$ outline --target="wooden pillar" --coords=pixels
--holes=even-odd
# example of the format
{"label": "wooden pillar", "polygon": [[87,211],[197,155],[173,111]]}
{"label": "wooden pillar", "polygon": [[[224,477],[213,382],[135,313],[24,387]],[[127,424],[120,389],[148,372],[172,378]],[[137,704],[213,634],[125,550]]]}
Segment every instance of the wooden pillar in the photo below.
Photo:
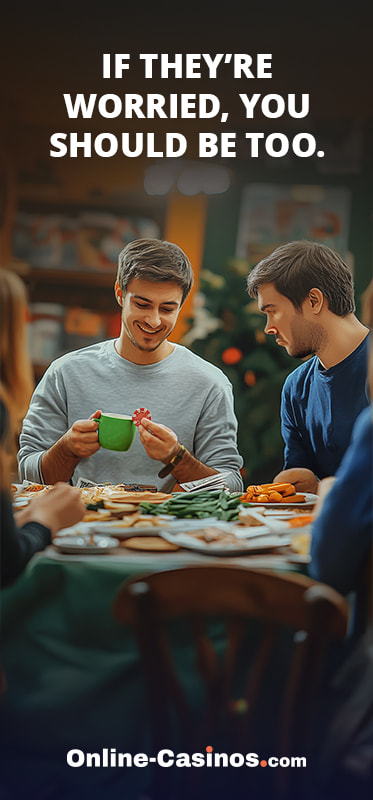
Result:
{"label": "wooden pillar", "polygon": [[202,268],[207,209],[207,196],[203,193],[191,197],[176,192],[170,196],[166,219],[164,238],[178,245],[186,254],[190,260],[194,274],[194,285],[180,312],[177,324],[171,338],[174,341],[178,342],[190,327],[187,321],[193,316],[193,299],[195,291],[198,291],[200,269]]}

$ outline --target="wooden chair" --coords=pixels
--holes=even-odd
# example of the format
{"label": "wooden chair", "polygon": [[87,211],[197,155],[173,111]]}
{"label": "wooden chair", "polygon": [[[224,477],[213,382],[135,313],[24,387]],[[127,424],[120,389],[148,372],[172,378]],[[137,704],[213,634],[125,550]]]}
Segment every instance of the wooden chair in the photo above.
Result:
{"label": "wooden chair", "polygon": [[[133,627],[138,645],[147,688],[154,753],[165,747],[177,752],[206,754],[206,747],[224,744],[227,754],[257,752],[259,756],[308,756],[312,718],[323,664],[329,642],[344,638],[347,626],[347,605],[342,597],[331,588],[300,575],[215,565],[180,568],[147,575],[127,582],[120,588],[114,603],[114,616],[120,622]],[[278,645],[278,630],[292,630],[291,656],[287,661],[281,699],[277,698],[268,718],[261,721],[273,730],[276,723],[275,749],[265,755],[257,751],[256,724],[262,713],[261,684],[267,680],[271,656]],[[170,623],[177,621],[179,636],[184,617],[189,622],[195,653],[195,666],[204,688],[204,707],[192,708],[193,704],[173,662]],[[289,797],[290,785],[297,782],[307,769],[266,770],[277,775],[273,797]],[[181,788],[170,790],[171,769],[158,769],[152,797],[169,800],[185,796]],[[206,769],[177,769],[187,797],[197,797],[202,774]],[[225,651],[221,659],[218,655],[211,640],[212,621],[218,618],[225,621]],[[260,630],[260,639],[255,657],[241,654],[245,636],[255,620]],[[243,768],[232,770],[234,777],[240,772],[240,781],[252,779],[252,774],[265,771]],[[239,695],[235,694],[236,674],[246,670]],[[271,668],[278,672],[278,662]]]}

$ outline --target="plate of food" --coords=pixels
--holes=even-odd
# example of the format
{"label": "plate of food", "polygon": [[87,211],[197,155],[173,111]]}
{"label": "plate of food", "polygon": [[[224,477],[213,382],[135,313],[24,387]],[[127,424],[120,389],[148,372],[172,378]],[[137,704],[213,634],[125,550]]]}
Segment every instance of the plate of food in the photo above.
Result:
{"label": "plate of food", "polygon": [[[261,501],[260,505],[266,508],[272,508],[276,509],[283,508],[309,508],[314,506],[318,499],[318,495],[311,493],[304,493],[300,494],[296,494],[292,497],[285,497],[279,502]],[[251,505],[255,505],[256,501],[249,501]]]}
{"label": "plate of food", "polygon": [[31,497],[38,493],[49,491],[53,487],[50,485],[39,484],[25,481],[21,484],[17,484],[13,483],[11,486],[13,508],[19,508],[28,504]]}
{"label": "plate of food", "polygon": [[231,525],[218,521],[213,524],[199,526],[192,529],[171,528],[167,530],[162,530],[159,536],[180,547],[197,551],[206,555],[217,556],[237,556],[270,550],[287,545],[291,540],[290,536],[278,535],[270,533],[251,535],[244,537],[236,536]]}
{"label": "plate of food", "polygon": [[135,536],[158,536],[160,531],[166,527],[170,526],[174,518],[166,515],[151,516],[136,514],[124,516],[123,519],[104,521],[98,519],[90,524],[90,531],[97,534],[114,535],[117,539],[126,539]]}
{"label": "plate of food", "polygon": [[79,553],[90,554],[102,554],[112,552],[112,550],[118,547],[118,539],[105,536],[101,536],[88,533],[81,533],[74,535],[67,535],[56,537],[53,541],[53,546],[61,553],[74,555]]}
{"label": "plate of food", "polygon": [[266,508],[309,507],[314,506],[318,499],[318,495],[306,492],[302,493],[297,493],[294,485],[289,483],[270,483],[272,484],[251,485],[247,487],[245,492],[241,497],[241,502],[252,505],[259,505]]}

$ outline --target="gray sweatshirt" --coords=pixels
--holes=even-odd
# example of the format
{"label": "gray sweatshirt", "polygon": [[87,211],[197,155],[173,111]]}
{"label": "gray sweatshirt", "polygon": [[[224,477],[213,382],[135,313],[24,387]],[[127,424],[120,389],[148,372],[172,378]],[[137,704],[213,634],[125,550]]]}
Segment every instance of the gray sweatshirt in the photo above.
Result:
{"label": "gray sweatshirt", "polygon": [[[237,421],[234,413],[232,385],[220,369],[199,357],[183,346],[177,345],[166,359],[151,365],[138,365],[128,361],[117,354],[112,339],[66,354],[52,363],[36,388],[20,435],[19,466],[20,478],[43,483],[40,467],[41,456],[79,419],[88,419],[98,408],[105,412],[131,415],[136,408],[144,407],[150,410],[153,421],[167,426],[176,432],[179,441],[199,460],[214,469],[231,473],[226,482],[231,490],[241,491],[243,484],[239,471],[244,463],[237,449]],[[98,482],[155,484],[160,491],[170,491],[176,482],[171,474],[162,480],[157,475],[163,464],[148,457],[137,434],[128,452],[117,452],[101,449],[91,457],[81,459],[72,476],[72,484],[82,477]]]}

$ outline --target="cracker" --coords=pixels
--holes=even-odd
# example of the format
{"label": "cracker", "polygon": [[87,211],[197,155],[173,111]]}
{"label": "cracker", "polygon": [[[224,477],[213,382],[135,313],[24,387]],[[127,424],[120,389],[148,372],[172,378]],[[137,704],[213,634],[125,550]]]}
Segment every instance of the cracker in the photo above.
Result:
{"label": "cracker", "polygon": [[134,512],[138,510],[138,504],[130,503],[122,503],[119,501],[115,501],[104,499],[103,501],[105,509],[109,509],[119,513],[120,512],[127,513]]}
{"label": "cracker", "polygon": [[143,536],[141,537],[135,537],[128,539],[123,542],[123,546],[129,549],[137,550],[156,551],[175,551],[180,549],[180,547],[159,537],[149,536]]}
{"label": "cracker", "polygon": [[93,511],[87,511],[82,518],[81,522],[100,522],[109,520],[113,517],[110,511],[100,513]]}

